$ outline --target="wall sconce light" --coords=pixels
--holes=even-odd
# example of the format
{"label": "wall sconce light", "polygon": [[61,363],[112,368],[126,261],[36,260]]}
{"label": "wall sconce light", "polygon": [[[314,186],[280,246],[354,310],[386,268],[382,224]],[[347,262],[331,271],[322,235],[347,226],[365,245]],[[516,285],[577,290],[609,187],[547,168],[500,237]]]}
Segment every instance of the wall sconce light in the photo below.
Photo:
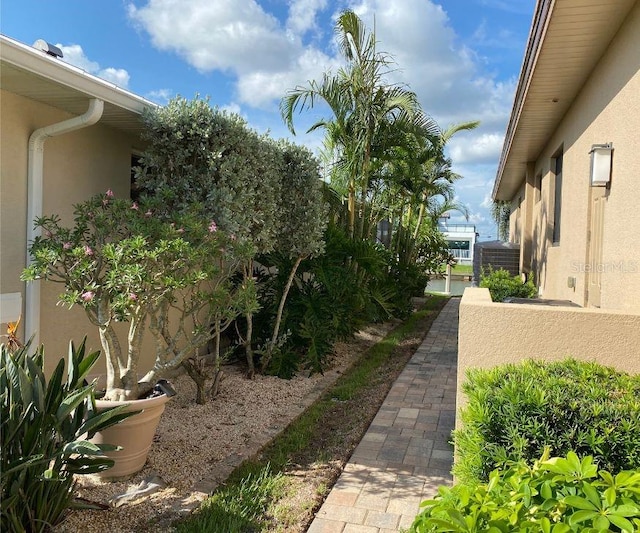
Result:
{"label": "wall sconce light", "polygon": [[613,147],[611,142],[606,144],[596,144],[592,145],[590,153],[591,158],[590,179],[591,186],[606,186],[610,183],[612,166],[612,155]]}

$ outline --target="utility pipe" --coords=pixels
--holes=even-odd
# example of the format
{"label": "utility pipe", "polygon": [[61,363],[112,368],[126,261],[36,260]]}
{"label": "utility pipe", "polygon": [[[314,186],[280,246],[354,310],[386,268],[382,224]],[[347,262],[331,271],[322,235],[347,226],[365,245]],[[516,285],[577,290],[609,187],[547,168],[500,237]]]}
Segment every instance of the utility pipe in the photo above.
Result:
{"label": "utility pipe", "polygon": [[[27,185],[28,189],[27,208],[27,254],[26,264],[30,265],[32,261],[28,250],[28,246],[40,233],[40,229],[34,227],[34,221],[42,216],[43,204],[43,180],[44,158],[44,146],[46,139],[90,126],[99,121],[103,114],[104,104],[103,100],[94,98],[90,100],[89,106],[86,112],[82,115],[43,127],[36,130],[32,133],[29,140]],[[26,283],[25,296],[25,339],[33,337],[34,346],[39,345],[40,314],[40,280]]]}

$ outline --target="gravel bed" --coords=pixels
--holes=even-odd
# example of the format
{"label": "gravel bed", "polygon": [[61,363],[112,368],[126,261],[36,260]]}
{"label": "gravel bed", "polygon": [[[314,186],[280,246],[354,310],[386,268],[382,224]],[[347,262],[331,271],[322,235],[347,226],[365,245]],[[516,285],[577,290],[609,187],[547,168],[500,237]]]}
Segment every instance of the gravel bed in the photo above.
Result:
{"label": "gravel bed", "polygon": [[186,374],[171,381],[178,394],[165,407],[147,463],[141,472],[122,480],[108,481],[95,476],[78,476],[77,489],[78,497],[108,505],[111,498],[134,490],[144,480],[158,475],[167,486],[155,493],[120,507],[97,511],[89,510],[72,511],[55,529],[55,533],[67,533],[171,531],[170,523],[193,508],[245,458],[254,454],[330,386],[361,352],[381,339],[393,324],[367,328],[348,343],[338,343],[335,348],[330,370],[323,375],[298,376],[290,380],[258,375],[250,381],[234,366],[226,367],[219,396],[205,405],[195,404],[195,384]]}

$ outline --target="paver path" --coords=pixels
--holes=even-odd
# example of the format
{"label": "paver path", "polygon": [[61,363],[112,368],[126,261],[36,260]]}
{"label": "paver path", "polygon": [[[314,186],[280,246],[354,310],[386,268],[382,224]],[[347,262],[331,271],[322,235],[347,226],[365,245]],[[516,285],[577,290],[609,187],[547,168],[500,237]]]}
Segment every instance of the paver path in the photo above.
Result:
{"label": "paver path", "polygon": [[425,339],[394,384],[375,418],[309,528],[307,533],[391,533],[410,526],[419,510],[420,502],[435,495],[439,485],[451,483],[450,471],[453,460],[453,451],[449,442],[455,421],[458,315],[460,298],[452,298],[437,317]]}

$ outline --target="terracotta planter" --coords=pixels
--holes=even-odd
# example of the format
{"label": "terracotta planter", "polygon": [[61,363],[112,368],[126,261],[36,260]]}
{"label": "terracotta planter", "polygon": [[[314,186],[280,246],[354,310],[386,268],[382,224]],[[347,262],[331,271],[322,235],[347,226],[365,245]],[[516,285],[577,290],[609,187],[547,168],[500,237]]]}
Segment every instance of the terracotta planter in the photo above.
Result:
{"label": "terracotta planter", "polygon": [[98,444],[103,443],[113,444],[123,447],[118,451],[105,453],[115,460],[115,466],[101,473],[100,476],[106,478],[126,476],[137,472],[143,468],[153,441],[154,435],[166,403],[170,398],[165,395],[157,397],[139,400],[116,402],[100,400],[96,401],[98,409],[112,407],[117,405],[128,404],[131,411],[143,411],[138,414],[126,419],[118,424],[96,434],[91,441]]}

